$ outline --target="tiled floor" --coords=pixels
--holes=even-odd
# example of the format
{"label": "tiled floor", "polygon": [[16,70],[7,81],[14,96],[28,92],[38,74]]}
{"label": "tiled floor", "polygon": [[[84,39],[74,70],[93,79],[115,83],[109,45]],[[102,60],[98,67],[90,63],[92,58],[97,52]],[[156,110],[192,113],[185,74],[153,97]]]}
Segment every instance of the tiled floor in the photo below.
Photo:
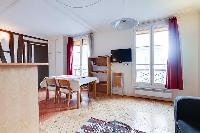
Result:
{"label": "tiled floor", "polygon": [[[138,98],[128,97],[123,97],[115,96],[111,98],[110,97],[98,98],[97,99],[88,101],[87,94],[86,92],[83,97],[82,107],[79,109],[67,110],[66,104],[62,103],[58,105],[53,103],[53,101],[48,101],[46,104],[43,100],[40,104],[40,132],[43,133],[47,132],[48,133],[73,133],[77,131],[90,117],[94,117],[100,119],[108,121],[116,120],[121,121],[129,125],[133,128],[150,133],[174,133],[173,108],[172,103]],[[76,99],[72,99],[71,107],[76,105]],[[44,99],[44,94],[40,93],[40,100]],[[61,112],[60,110],[65,110]]]}

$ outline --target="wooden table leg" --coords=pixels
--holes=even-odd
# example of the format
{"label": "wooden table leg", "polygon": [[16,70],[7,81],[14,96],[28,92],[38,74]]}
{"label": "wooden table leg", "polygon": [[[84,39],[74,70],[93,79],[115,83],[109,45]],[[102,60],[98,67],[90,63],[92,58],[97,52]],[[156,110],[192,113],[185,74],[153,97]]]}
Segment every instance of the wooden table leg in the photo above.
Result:
{"label": "wooden table leg", "polygon": [[93,96],[95,100],[96,96],[96,81],[94,81],[93,84],[93,90],[94,96]]}
{"label": "wooden table leg", "polygon": [[57,85],[56,88],[55,94],[54,103],[59,103],[60,98],[59,100],[60,97],[60,94],[59,89],[60,89]]}
{"label": "wooden table leg", "polygon": [[46,90],[46,101],[49,100],[49,91],[47,87],[45,88]]}
{"label": "wooden table leg", "polygon": [[80,88],[77,92],[77,109],[81,108],[80,107]]}

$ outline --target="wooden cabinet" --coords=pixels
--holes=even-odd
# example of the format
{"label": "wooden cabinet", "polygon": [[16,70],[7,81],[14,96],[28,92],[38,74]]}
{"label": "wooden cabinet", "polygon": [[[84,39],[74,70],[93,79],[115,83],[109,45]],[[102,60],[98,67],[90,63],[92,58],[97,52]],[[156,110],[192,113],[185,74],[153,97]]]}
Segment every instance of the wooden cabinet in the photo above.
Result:
{"label": "wooden cabinet", "polygon": [[99,83],[97,83],[97,93],[103,93],[107,95],[111,94],[111,66],[110,57],[104,56],[98,56],[100,57],[92,58],[88,58],[88,68],[89,76],[97,77],[99,79]]}

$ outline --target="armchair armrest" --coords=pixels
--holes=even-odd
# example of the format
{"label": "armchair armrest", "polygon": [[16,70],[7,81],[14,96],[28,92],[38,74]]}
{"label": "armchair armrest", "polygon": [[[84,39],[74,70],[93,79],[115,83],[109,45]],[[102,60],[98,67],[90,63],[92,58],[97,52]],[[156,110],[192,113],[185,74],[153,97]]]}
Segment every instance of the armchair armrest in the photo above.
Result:
{"label": "armchair armrest", "polygon": [[200,122],[200,97],[181,96],[180,96],[176,97],[176,98],[174,102],[174,109],[175,121],[181,120],[186,121],[193,121]]}

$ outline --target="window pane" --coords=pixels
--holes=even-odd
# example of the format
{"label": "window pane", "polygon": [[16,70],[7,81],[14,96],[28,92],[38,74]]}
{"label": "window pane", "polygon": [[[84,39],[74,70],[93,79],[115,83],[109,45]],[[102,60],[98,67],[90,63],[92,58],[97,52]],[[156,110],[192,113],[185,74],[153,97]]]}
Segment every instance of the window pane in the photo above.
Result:
{"label": "window pane", "polygon": [[148,31],[144,32],[146,33],[138,34],[136,36],[136,64],[150,64],[150,32]]}
{"label": "window pane", "polygon": [[74,46],[73,47],[73,75],[80,75],[80,46],[76,45]]}
{"label": "window pane", "polygon": [[136,48],[136,64],[150,64],[150,48],[148,47],[143,47],[139,48]]}
{"label": "window pane", "polygon": [[168,33],[167,29],[162,30],[156,29],[155,28],[154,35],[154,83],[165,84],[166,82],[166,70],[168,69],[166,69],[168,54]]}
{"label": "window pane", "polygon": [[73,75],[84,76],[88,76],[88,62],[89,50],[88,39],[86,36],[85,38],[77,40],[74,41],[73,54]]}
{"label": "window pane", "polygon": [[166,31],[160,31],[154,32],[154,64],[165,64],[167,63],[168,53],[168,31],[164,30]]}
{"label": "window pane", "polygon": [[82,76],[88,76],[88,62],[89,52],[89,48],[87,44],[88,43],[83,43],[84,45],[82,47]]}
{"label": "window pane", "polygon": [[154,65],[154,83],[156,83],[165,84],[166,82],[166,65]]}
{"label": "window pane", "polygon": [[150,66],[148,65],[136,65],[136,82],[143,82],[150,83]]}
{"label": "window pane", "polygon": [[150,46],[150,31],[145,32],[147,33],[137,34],[136,32],[136,48],[141,47]]}

